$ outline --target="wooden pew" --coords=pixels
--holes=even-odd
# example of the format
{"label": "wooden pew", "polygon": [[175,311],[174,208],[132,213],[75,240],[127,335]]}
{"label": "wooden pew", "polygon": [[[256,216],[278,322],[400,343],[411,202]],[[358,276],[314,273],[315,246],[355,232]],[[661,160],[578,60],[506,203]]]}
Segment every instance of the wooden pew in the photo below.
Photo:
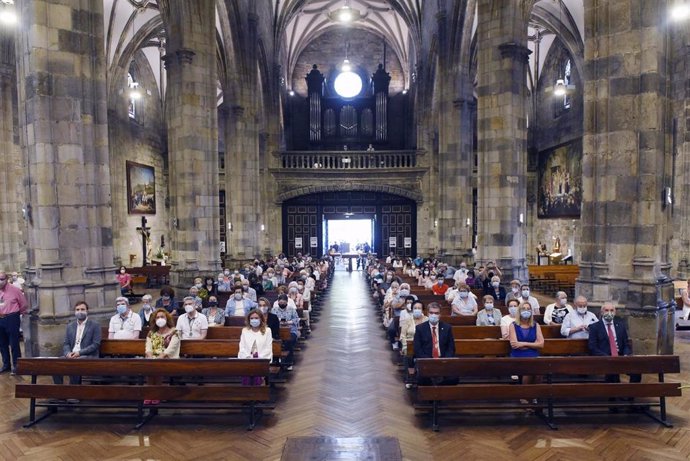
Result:
{"label": "wooden pew", "polygon": [[[453,326],[462,325],[472,325],[476,326],[476,316],[450,316],[449,314],[445,314],[442,309],[441,321],[449,324]],[[534,315],[534,320],[538,323],[543,326],[543,315],[539,314],[540,315]]]}
{"label": "wooden pew", "polygon": [[[260,377],[269,378],[269,360],[251,359],[195,359],[173,360],[121,359],[105,359],[21,358],[18,362],[18,375],[31,375],[31,383],[16,383],[15,398],[30,398],[30,409],[29,422],[23,427],[30,427],[66,406],[89,408],[97,407],[135,409],[138,417],[137,429],[153,418],[160,409],[173,408],[217,410],[222,409],[249,410],[249,430],[253,429],[256,423],[257,409],[272,407],[268,404],[271,399],[269,386],[243,386],[236,384],[207,384],[203,386],[183,386],[180,378],[194,376],[198,378]],[[80,385],[60,384],[37,384],[38,376],[71,375],[103,377],[118,376],[133,376],[139,378],[137,384]],[[149,414],[145,416],[143,401],[153,399],[165,401],[160,405],[149,408]],[[78,403],[71,404],[47,402],[37,402],[37,399],[79,399]],[[35,409],[40,406],[49,408],[48,412],[37,418]],[[176,378],[173,386],[166,378]]]}
{"label": "wooden pew", "polygon": [[[511,353],[511,348],[509,340],[497,339],[455,339],[455,351],[456,357],[481,356],[507,356]],[[584,339],[545,339],[544,347],[540,352],[542,356],[589,355],[588,340]],[[409,358],[414,358],[414,345],[413,341],[407,341],[407,354]]]}
{"label": "wooden pew", "polygon": [[[228,339],[181,340],[180,353],[180,357],[207,357],[236,358],[239,352],[239,338],[234,340]],[[145,345],[146,341],[141,339],[133,340],[110,340],[106,339],[101,341],[100,353],[102,357],[143,357],[145,354]],[[273,341],[272,348],[274,357],[279,358],[281,355],[281,343],[277,341]]]}
{"label": "wooden pew", "polygon": [[[452,327],[453,335],[454,339],[501,339],[501,331],[500,326],[473,326],[459,325]],[[560,325],[541,325],[540,328],[545,339],[562,339],[560,332]]]}
{"label": "wooden pew", "polygon": [[[206,339],[235,339],[239,340],[241,336],[241,332],[244,327],[242,326],[215,326],[208,329]],[[286,326],[281,326],[280,331],[280,340],[291,340],[290,328]]]}
{"label": "wooden pew", "polygon": [[147,288],[154,288],[169,284],[169,280],[170,266],[149,265],[145,267],[131,267],[126,269],[128,274],[130,274],[134,277],[138,277],[140,281],[142,276],[146,278],[146,282]]}
{"label": "wooden pew", "polygon": [[[439,430],[438,416],[441,402],[451,401],[458,402],[462,406],[447,409],[456,412],[460,409],[496,409],[524,411],[525,405],[517,406],[513,403],[519,399],[538,399],[542,402],[532,406],[541,412],[545,407],[547,415],[542,415],[549,426],[555,429],[553,408],[592,408],[605,409],[621,407],[643,408],[646,414],[667,427],[672,427],[666,418],[666,397],[682,395],[678,383],[664,383],[664,373],[680,373],[680,364],[678,356],[623,356],[619,357],[550,357],[528,358],[494,358],[489,360],[480,358],[417,359],[419,379],[463,379],[458,385],[420,385],[416,391],[419,401],[432,401],[432,425],[434,432]],[[622,383],[600,382],[583,384],[574,382],[582,374],[595,375],[620,374],[652,374],[658,376],[658,383]],[[507,377],[513,375],[531,375],[544,377],[541,384],[510,384],[496,381],[496,377]],[[640,400],[610,401],[612,396],[623,398],[656,398],[659,403]],[[659,417],[648,411],[652,407],[658,407],[660,411]],[[563,382],[562,377],[569,377],[572,382]],[[473,377],[484,381],[467,381]],[[554,383],[553,376],[558,376],[559,380]]]}

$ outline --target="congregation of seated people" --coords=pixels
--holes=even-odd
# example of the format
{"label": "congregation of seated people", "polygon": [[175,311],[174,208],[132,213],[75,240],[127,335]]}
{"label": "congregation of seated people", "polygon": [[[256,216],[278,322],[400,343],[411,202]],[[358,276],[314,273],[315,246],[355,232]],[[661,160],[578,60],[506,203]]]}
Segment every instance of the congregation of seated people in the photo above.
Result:
{"label": "congregation of seated people", "polygon": [[[243,326],[239,340],[239,358],[264,358],[278,364],[286,371],[293,370],[294,354],[298,340],[311,330],[310,312],[314,312],[314,302],[322,291],[327,289],[333,266],[329,257],[318,259],[300,255],[290,260],[281,254],[266,261],[257,260],[238,270],[225,269],[217,275],[207,274],[194,278],[194,284],[181,295],[168,285],[162,287],[156,300],[149,294],[141,295],[141,305],[135,310],[131,299],[132,279],[124,267],[120,268],[116,278],[120,285],[122,295],[115,299],[115,313],[110,317],[107,328],[107,340],[137,340],[145,338],[144,357],[152,359],[180,359],[181,343],[190,340],[205,340],[212,328],[221,328],[226,325]],[[84,301],[79,301],[73,306],[75,319],[66,326],[61,357],[75,359],[82,357],[97,358],[102,341],[100,322],[89,317],[89,305]],[[273,341],[282,342],[283,357],[273,357]],[[81,377],[70,375],[70,383],[79,384]],[[280,328],[289,329],[289,338],[281,337]],[[54,376],[54,382],[61,383],[64,377]],[[152,400],[144,403],[156,405],[158,401]]]}
{"label": "congregation of seated people", "polygon": [[[391,255],[384,261],[369,256],[366,266],[366,273],[375,305],[379,311],[388,342],[393,350],[399,353],[405,373],[406,388],[414,388],[415,359],[455,357],[455,341],[464,338],[454,337],[452,325],[474,325],[482,327],[499,327],[500,335],[492,339],[509,341],[511,357],[538,357],[545,343],[542,328],[549,326],[550,331],[557,330],[561,338],[587,340],[589,353],[593,355],[632,355],[625,323],[615,316],[615,304],[611,302],[604,303],[599,317],[592,312],[585,297],[578,296],[570,303],[565,291],[555,292],[555,301],[542,308],[527,283],[519,280],[502,280],[503,273],[494,260],[478,266],[462,262],[455,268],[435,259],[403,258]],[[522,383],[535,383],[540,378],[532,376],[521,376]],[[408,343],[414,347],[413,357],[408,355]],[[467,318],[466,322],[459,323],[453,317]],[[615,374],[606,380],[619,379]],[[631,376],[631,383],[640,378]]]}

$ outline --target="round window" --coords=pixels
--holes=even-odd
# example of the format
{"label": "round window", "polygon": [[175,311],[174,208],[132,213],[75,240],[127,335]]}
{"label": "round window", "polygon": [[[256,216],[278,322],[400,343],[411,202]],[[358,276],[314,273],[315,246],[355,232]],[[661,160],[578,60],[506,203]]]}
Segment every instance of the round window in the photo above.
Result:
{"label": "round window", "polygon": [[338,95],[344,98],[352,98],[358,95],[362,89],[362,78],[357,74],[350,71],[342,72],[336,77],[334,83],[334,89]]}

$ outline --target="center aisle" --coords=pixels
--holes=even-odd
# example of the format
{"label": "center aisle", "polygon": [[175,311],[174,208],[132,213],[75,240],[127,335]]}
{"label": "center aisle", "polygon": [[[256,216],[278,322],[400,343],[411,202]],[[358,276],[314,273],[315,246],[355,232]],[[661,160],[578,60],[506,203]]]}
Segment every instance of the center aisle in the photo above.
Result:
{"label": "center aisle", "polygon": [[358,437],[391,436],[399,438],[404,459],[425,459],[429,447],[423,430],[415,425],[418,421],[409,402],[397,368],[392,361],[393,355],[384,338],[382,329],[376,316],[364,273],[357,271],[351,273],[341,270],[336,270],[324,302],[320,320],[314,327],[310,339],[304,344],[291,378],[272,418],[276,424],[247,435],[252,438],[258,436],[265,439],[273,455],[270,459],[280,459],[280,453],[273,453],[279,444],[281,448],[286,437],[309,436]]}

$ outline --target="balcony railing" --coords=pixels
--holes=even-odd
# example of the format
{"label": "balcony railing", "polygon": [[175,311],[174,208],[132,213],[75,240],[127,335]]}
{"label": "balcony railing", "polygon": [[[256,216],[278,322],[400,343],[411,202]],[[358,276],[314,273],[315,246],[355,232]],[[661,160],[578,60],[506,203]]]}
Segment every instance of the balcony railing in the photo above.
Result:
{"label": "balcony railing", "polygon": [[315,169],[338,170],[364,169],[413,168],[417,166],[417,151],[413,150],[397,151],[288,151],[280,153],[281,167],[285,169]]}

